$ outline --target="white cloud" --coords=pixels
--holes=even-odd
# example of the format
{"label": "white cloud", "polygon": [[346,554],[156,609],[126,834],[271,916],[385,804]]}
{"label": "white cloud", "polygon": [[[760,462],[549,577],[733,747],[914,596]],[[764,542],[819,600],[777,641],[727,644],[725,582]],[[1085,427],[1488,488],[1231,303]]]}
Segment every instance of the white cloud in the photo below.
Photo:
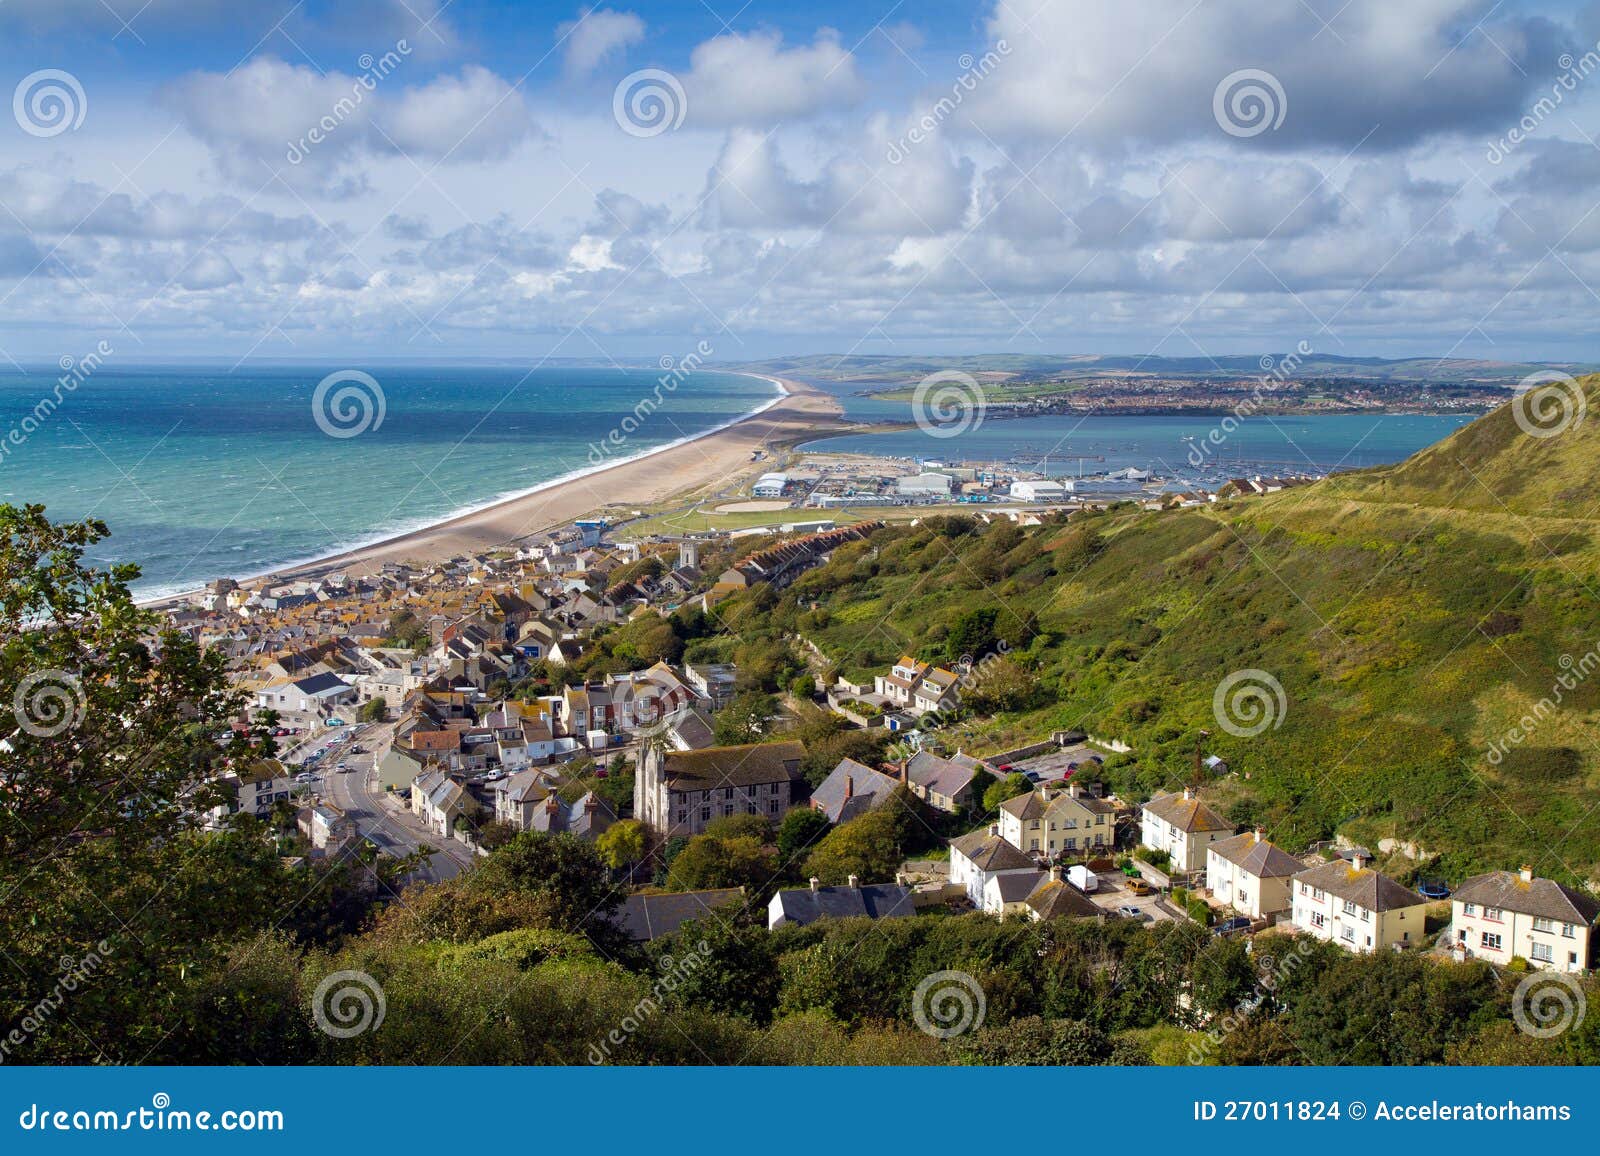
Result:
{"label": "white cloud", "polygon": [[851,104],[863,96],[865,89],[852,54],[841,46],[836,34],[826,29],[819,32],[811,45],[785,49],[777,33],[727,34],[699,44],[691,54],[691,71],[681,79],[688,97],[688,123],[700,126],[765,125]]}
{"label": "white cloud", "polygon": [[608,58],[643,40],[646,33],[646,22],[635,13],[601,8],[584,11],[578,20],[559,26],[557,35],[565,38],[565,68],[570,76],[587,76]]}

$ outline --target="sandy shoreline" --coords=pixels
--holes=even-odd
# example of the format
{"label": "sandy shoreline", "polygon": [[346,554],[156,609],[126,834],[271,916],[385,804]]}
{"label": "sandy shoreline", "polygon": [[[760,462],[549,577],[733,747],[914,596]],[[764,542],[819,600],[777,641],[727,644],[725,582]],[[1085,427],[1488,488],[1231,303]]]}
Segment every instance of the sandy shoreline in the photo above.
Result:
{"label": "sandy shoreline", "polygon": [[[584,516],[608,511],[623,514],[635,507],[663,502],[676,494],[730,479],[751,468],[753,452],[846,428],[839,416],[843,409],[833,396],[798,381],[750,374],[778,384],[786,393],[776,403],[718,430],[690,440],[458,516],[361,547],[240,581],[249,588],[339,571],[355,574],[371,573],[389,562],[426,564],[496,548]],[[161,607],[184,601],[189,594],[176,594],[150,600],[147,605]]]}

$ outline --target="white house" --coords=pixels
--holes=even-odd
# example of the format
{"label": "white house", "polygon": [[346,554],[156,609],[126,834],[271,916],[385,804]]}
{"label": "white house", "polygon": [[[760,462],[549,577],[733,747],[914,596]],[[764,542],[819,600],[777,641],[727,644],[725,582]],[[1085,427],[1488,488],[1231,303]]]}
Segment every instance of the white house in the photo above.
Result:
{"label": "white house", "polygon": [[328,673],[291,681],[273,684],[257,692],[257,708],[283,712],[310,713],[323,713],[337,706],[355,702],[357,690],[336,675]]}
{"label": "white house", "polygon": [[1502,871],[1472,877],[1463,882],[1452,897],[1454,945],[1464,956],[1484,958],[1502,966],[1518,955],[1534,967],[1565,972],[1582,972],[1590,967],[1595,922],[1600,916],[1600,901],[1548,879],[1536,878],[1528,865],[1518,873]]}
{"label": "white house", "polygon": [[1420,895],[1368,867],[1364,854],[1349,860],[1337,859],[1293,877],[1293,922],[1297,929],[1355,952],[1372,952],[1385,948],[1416,944],[1425,932],[1426,901]]}
{"label": "white house", "polygon": [[1173,872],[1181,874],[1192,874],[1203,870],[1206,864],[1206,851],[1210,844],[1234,835],[1234,826],[1201,802],[1192,788],[1185,788],[1181,795],[1175,793],[1157,796],[1145,804],[1142,811],[1141,842],[1144,847],[1169,853]]}
{"label": "white house", "polygon": [[780,472],[769,472],[759,477],[752,487],[752,496],[759,498],[782,498],[790,482],[788,475]]}
{"label": "white house", "polygon": [[1255,830],[1210,843],[1206,850],[1206,882],[1214,897],[1244,915],[1258,920],[1292,911],[1293,877],[1305,870],[1304,864],[1265,839],[1262,830]]}
{"label": "white house", "polygon": [[1002,909],[997,892],[991,893],[988,886],[997,877],[1009,875],[1029,877],[1031,888],[1041,874],[1034,861],[1001,838],[997,824],[950,841],[950,883],[963,887],[974,905],[982,910],[999,914]]}

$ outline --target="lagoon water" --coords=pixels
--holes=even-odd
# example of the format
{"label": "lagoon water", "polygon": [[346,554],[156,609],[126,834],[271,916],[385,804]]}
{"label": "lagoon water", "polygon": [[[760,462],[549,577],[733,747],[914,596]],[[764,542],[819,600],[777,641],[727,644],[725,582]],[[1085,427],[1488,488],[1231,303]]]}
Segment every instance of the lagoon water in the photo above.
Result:
{"label": "lagoon water", "polygon": [[[342,432],[369,421],[359,436],[332,437],[316,422],[312,399],[319,382],[339,366],[238,371],[189,367],[123,369],[100,367],[36,425],[25,421],[61,374],[54,366],[0,374],[0,442],[10,441],[0,461],[0,502],[43,502],[56,520],[92,516],[108,522],[113,535],[92,554],[94,562],[135,561],[142,567],[141,596],[194,587],[216,576],[241,577],[415,528],[593,466],[591,448],[656,388],[661,371],[514,367],[374,368],[384,402],[383,421],[353,393],[327,425]],[[769,382],[733,373],[695,372],[682,381],[625,444],[629,455],[711,430],[772,401],[775,391]],[[338,385],[324,395],[324,415],[338,399]]]}

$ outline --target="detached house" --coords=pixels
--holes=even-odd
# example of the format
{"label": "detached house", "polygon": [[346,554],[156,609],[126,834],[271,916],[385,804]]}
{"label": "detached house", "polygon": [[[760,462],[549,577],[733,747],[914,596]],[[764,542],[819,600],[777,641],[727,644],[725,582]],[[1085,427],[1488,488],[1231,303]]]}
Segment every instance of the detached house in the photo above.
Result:
{"label": "detached house", "polygon": [[1548,879],[1534,877],[1531,867],[1524,866],[1519,873],[1495,872],[1466,879],[1452,897],[1454,946],[1468,956],[1483,958],[1502,966],[1518,955],[1534,967],[1572,973],[1590,968],[1595,924],[1600,915],[1600,901]]}
{"label": "detached house", "polygon": [[1297,929],[1355,952],[1371,952],[1390,947],[1414,944],[1424,935],[1426,902],[1419,894],[1368,867],[1366,857],[1358,854],[1351,860],[1339,859],[1301,873],[1293,878],[1293,922]]}
{"label": "detached house", "polygon": [[914,794],[934,808],[950,813],[957,813],[973,802],[972,782],[978,772],[985,769],[981,762],[959,753],[949,759],[924,751],[919,751],[907,761],[905,772],[906,783]]}
{"label": "detached house", "polygon": [[1108,802],[1085,794],[1077,784],[1071,784],[1064,790],[1042,788],[1006,801],[1000,807],[999,825],[1002,837],[1014,847],[1029,854],[1053,858],[1060,854],[1075,855],[1101,848],[1109,849],[1114,842],[1114,805]]}
{"label": "detached house", "polygon": [[834,824],[845,822],[886,803],[901,785],[897,779],[848,758],[841,761],[813,792],[810,801],[812,808],[821,812]]}
{"label": "detached house", "polygon": [[1206,882],[1215,898],[1252,919],[1262,919],[1291,912],[1293,905],[1293,877],[1305,871],[1304,864],[1265,839],[1262,830],[1256,830],[1210,843],[1206,852]]}
{"label": "detached house", "polygon": [[1234,826],[1200,801],[1193,788],[1185,788],[1181,795],[1175,793],[1157,796],[1145,804],[1142,811],[1141,842],[1143,846],[1170,854],[1173,873],[1193,874],[1204,869],[1209,844],[1233,836]]}
{"label": "detached house", "polygon": [[470,817],[476,811],[476,806],[462,785],[438,770],[428,770],[418,775],[412,786],[411,801],[413,812],[423,819],[429,828],[443,837],[452,836],[457,818],[464,816]]}

